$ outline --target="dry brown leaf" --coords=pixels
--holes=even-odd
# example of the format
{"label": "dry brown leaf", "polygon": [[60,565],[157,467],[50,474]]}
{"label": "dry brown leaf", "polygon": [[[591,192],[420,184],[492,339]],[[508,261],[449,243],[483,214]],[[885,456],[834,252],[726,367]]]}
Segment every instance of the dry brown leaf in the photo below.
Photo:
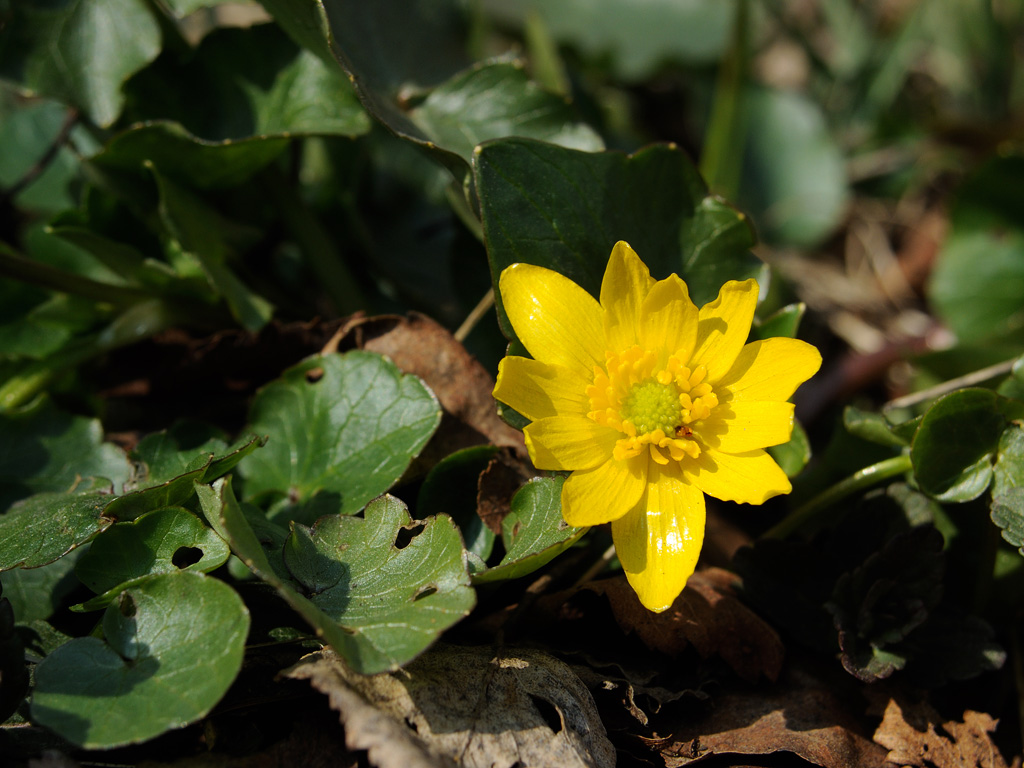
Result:
{"label": "dry brown leaf", "polygon": [[502,521],[511,510],[511,499],[514,494],[530,477],[535,476],[536,472],[526,461],[518,458],[509,451],[503,451],[493,457],[478,479],[477,514],[488,528],[497,535],[502,535]]}
{"label": "dry brown leaf", "polygon": [[889,750],[888,761],[904,766],[918,766],[922,768],[1007,768],[1007,764],[988,734],[993,733],[999,721],[987,714],[966,710],[963,723],[954,721],[943,722],[938,712],[925,702],[913,703],[890,699],[886,705],[882,722],[874,734],[874,740]]}
{"label": "dry brown leaf", "polygon": [[762,675],[771,680],[778,678],[785,650],[777,633],[765,622],[736,598],[733,589],[738,577],[727,571],[715,567],[693,573],[684,589],[671,608],[662,613],[653,613],[644,608],[624,578],[607,579],[590,584],[588,588],[607,596],[616,620],[623,631],[635,633],[646,646],[675,657],[691,644],[703,658],[719,655],[743,680],[754,682]]}
{"label": "dry brown leaf", "polygon": [[807,673],[797,670],[788,670],[783,684],[766,693],[747,690],[715,697],[713,711],[703,720],[686,719],[675,727],[671,738],[646,741],[659,750],[667,768],[675,768],[721,754],[766,755],[781,752],[791,752],[808,762],[827,768],[881,768],[885,763],[885,750],[867,738],[856,718],[844,708],[839,698],[821,681]]}
{"label": "dry brown leaf", "polygon": [[498,417],[492,395],[494,380],[485,368],[442,326],[424,315],[412,312],[405,316],[356,317],[350,320],[340,332],[339,348],[344,349],[356,347],[387,355],[401,370],[421,377],[437,396],[448,418],[438,431],[444,438],[444,456],[460,448],[486,443],[512,448],[525,456],[525,449],[521,433],[506,424]]}
{"label": "dry brown leaf", "polygon": [[439,646],[426,653],[402,671],[362,677],[346,668],[339,658],[329,651],[313,654],[287,673],[290,678],[308,679],[316,689],[327,694],[345,725],[349,748],[369,750],[369,761],[379,768],[425,768],[456,763],[469,768],[509,768],[519,764],[535,768],[612,768],[617,758],[588,690],[564,663],[540,651]]}

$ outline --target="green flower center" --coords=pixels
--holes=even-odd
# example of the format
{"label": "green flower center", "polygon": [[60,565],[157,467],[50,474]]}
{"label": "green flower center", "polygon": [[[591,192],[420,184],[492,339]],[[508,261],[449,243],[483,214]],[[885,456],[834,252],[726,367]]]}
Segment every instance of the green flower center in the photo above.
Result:
{"label": "green flower center", "polygon": [[639,436],[659,429],[666,435],[674,435],[675,429],[681,422],[680,389],[673,383],[663,384],[652,378],[632,385],[622,404],[620,413],[623,419],[633,423]]}

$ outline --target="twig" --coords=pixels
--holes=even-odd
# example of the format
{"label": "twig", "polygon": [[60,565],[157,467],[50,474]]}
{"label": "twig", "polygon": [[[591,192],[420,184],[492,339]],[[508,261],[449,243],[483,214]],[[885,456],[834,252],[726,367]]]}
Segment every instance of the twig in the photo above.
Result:
{"label": "twig", "polygon": [[462,343],[480,320],[493,306],[495,302],[494,290],[492,286],[473,309],[455,332],[454,337],[458,342]]}
{"label": "twig", "polygon": [[947,381],[927,389],[900,397],[888,402],[882,409],[887,410],[909,407],[940,396],[964,387],[970,387],[988,380],[1011,372],[1014,365],[1019,358],[1014,358],[973,372]]}
{"label": "twig", "polygon": [[577,579],[572,588],[577,589],[583,585],[591,581],[602,571],[603,571],[615,556],[616,550],[614,544],[607,548],[600,558]]}

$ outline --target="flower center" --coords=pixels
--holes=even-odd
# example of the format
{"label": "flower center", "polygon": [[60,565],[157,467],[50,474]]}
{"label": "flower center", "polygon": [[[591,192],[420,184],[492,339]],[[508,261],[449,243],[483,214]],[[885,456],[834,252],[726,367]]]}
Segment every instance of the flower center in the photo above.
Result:
{"label": "flower center", "polygon": [[633,423],[638,433],[647,433],[659,429],[667,435],[673,434],[680,421],[679,389],[674,383],[662,384],[653,378],[632,385],[620,409],[622,418]]}
{"label": "flower center", "polygon": [[606,367],[595,366],[593,383],[586,391],[591,407],[588,418],[618,430],[624,435],[615,445],[613,458],[620,460],[636,456],[647,449],[654,460],[661,464],[697,457],[701,452],[701,445],[698,441],[699,422],[709,417],[718,400],[710,385],[704,382],[707,372],[703,365],[691,369],[682,363],[687,358],[682,351],[668,357],[664,365],[659,365],[656,353],[634,346],[621,353],[606,352]]}

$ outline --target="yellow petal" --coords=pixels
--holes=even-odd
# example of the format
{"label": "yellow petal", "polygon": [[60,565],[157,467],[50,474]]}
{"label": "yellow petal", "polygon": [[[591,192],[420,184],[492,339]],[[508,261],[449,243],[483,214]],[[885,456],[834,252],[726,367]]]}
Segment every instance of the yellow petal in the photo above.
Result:
{"label": "yellow petal", "polygon": [[678,470],[668,471],[652,467],[645,495],[638,506],[612,523],[612,534],[618,556],[628,580],[644,606],[655,612],[664,611],[671,606],[694,571],[702,546],[705,524],[705,510],[704,495],[680,476]]}
{"label": "yellow petal", "polygon": [[789,480],[772,458],[763,450],[758,449],[736,454],[723,453],[709,448],[696,459],[687,461],[683,465],[684,474],[692,483],[706,494],[722,500],[742,503],[759,504],[777,495],[789,493],[792,488]]}
{"label": "yellow petal", "polygon": [[604,312],[604,330],[608,349],[616,352],[624,350],[637,343],[637,328],[641,304],[654,282],[647,267],[627,243],[620,241],[614,247],[604,274],[600,295],[600,302]]}
{"label": "yellow petal", "polygon": [[763,401],[776,400],[787,400],[795,391],[798,386],[816,373],[820,367],[822,359],[817,348],[800,340],[787,338],[770,338],[745,345],[728,373],[719,381],[716,391],[722,399]]}
{"label": "yellow petal", "polygon": [[499,287],[504,308],[517,335],[534,358],[548,364],[563,365],[572,369],[580,376],[591,376],[594,364],[604,364],[604,351],[601,308],[596,300],[582,288],[564,276],[550,269],[533,265],[518,263],[506,268],[501,274]]}
{"label": "yellow petal", "polygon": [[770,402],[740,401],[727,403],[716,407],[711,418],[704,420],[699,427],[700,438],[708,446],[727,453],[739,453],[784,443],[791,439],[794,407],[791,403],[775,401]]}
{"label": "yellow petal", "polygon": [[703,363],[707,369],[707,380],[714,384],[731,369],[748,336],[758,297],[758,284],[751,279],[744,281],[729,281],[722,288],[716,300],[702,307],[699,312],[697,348],[688,366],[692,368]]}
{"label": "yellow petal", "polygon": [[687,286],[677,275],[673,274],[667,279],[659,281],[653,286],[642,305],[640,315],[639,344],[647,350],[662,350],[669,354],[682,350],[688,355],[694,351],[697,336],[698,320],[698,310],[689,297]]}
{"label": "yellow petal", "polygon": [[559,416],[537,420],[524,428],[526,445],[535,467],[544,470],[585,470],[594,468],[610,459],[615,444],[623,435],[618,431],[596,423],[585,416]]}
{"label": "yellow petal", "polygon": [[585,391],[590,381],[581,377],[572,369],[556,365],[549,365],[533,359],[515,356],[510,356],[500,360],[497,381],[492,394],[496,399],[510,406],[532,421],[552,416],[568,414],[583,415],[589,410],[589,401]]}
{"label": "yellow petal", "polygon": [[612,521],[624,515],[637,503],[646,486],[648,461],[647,451],[638,456],[623,460],[610,460],[591,470],[573,472],[564,483],[561,496],[563,517],[568,524],[579,527],[591,526]]}

